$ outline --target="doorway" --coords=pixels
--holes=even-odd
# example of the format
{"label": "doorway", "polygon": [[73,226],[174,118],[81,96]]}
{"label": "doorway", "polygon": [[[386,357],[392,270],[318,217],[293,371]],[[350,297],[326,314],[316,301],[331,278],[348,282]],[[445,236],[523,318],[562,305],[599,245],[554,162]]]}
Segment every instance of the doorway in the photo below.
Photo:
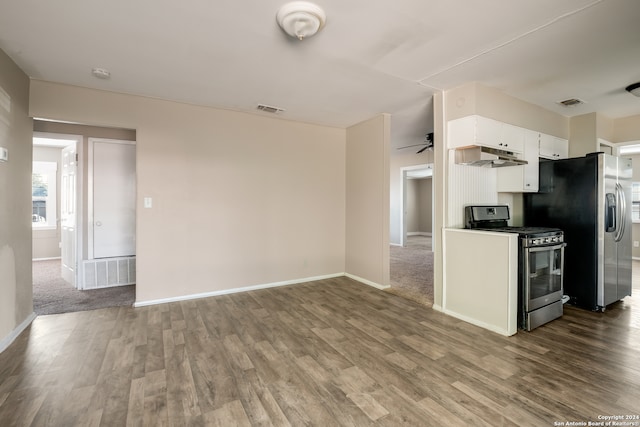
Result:
{"label": "doorway", "polygon": [[[96,162],[89,161],[89,138],[87,134],[95,133],[110,134],[118,131],[88,126],[36,121],[34,123],[34,163],[45,161],[53,165],[53,171],[43,186],[43,178],[34,174],[33,241],[33,288],[34,311],[38,314],[51,314],[133,304],[135,300],[135,254],[127,250],[124,262],[121,257],[104,257],[101,265],[92,264],[93,270],[85,266],[94,256],[89,257],[89,208],[94,203],[89,198],[89,186],[94,180],[89,173],[89,166]],[[132,160],[126,163],[134,169],[128,175],[130,188],[126,192],[133,195],[135,205],[135,155]],[[108,140],[112,143],[120,143],[135,154],[135,141]],[[135,242],[135,209],[131,215],[133,224],[125,233]],[[112,174],[112,190],[117,194],[126,193],[117,188],[119,184]],[[78,134],[60,133],[59,128],[66,130],[78,130]],[[38,127],[54,128],[53,132],[39,132]],[[111,229],[109,233],[118,235],[123,233]],[[119,134],[136,136],[134,131]]]}
{"label": "doorway", "polygon": [[407,246],[408,237],[417,235],[431,238],[433,229],[433,164],[401,167],[402,179],[401,183],[402,187],[401,246]]}
{"label": "doorway", "polygon": [[432,243],[433,223],[433,187],[432,178],[433,166],[429,164],[401,168],[401,189],[400,193],[402,197],[400,218],[401,224],[401,231],[400,236],[401,244],[390,248],[390,286],[389,291],[427,306],[431,306],[433,302],[433,247]]}

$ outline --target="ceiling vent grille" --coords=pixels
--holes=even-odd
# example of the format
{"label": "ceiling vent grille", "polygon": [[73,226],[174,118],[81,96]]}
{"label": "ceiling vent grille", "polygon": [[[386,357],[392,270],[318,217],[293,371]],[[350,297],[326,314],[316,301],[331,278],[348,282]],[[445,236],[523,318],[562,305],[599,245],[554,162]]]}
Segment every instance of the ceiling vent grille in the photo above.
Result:
{"label": "ceiling vent grille", "polygon": [[261,104],[257,105],[257,109],[268,113],[276,114],[285,111],[284,109],[277,107]]}
{"label": "ceiling vent grille", "polygon": [[557,101],[557,103],[565,107],[575,107],[575,106],[584,104],[585,102],[577,98],[571,98],[573,99],[569,99],[561,101]]}

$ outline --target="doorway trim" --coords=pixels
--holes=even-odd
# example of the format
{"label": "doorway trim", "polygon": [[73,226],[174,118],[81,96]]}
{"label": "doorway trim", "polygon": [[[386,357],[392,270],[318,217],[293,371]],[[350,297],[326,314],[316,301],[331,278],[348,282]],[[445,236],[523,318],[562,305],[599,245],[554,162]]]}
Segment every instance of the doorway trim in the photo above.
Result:
{"label": "doorway trim", "polygon": [[[407,185],[406,183],[408,176],[411,172],[426,171],[430,171],[427,176],[433,177],[433,162],[428,164],[423,164],[401,167],[400,169],[401,177],[400,181],[401,189],[400,193],[402,198],[401,206],[400,225],[400,246],[406,246],[407,234],[406,228],[407,224],[406,215],[407,217]],[[433,214],[432,216],[432,224],[433,222]],[[433,209],[433,203],[432,205],[432,211]],[[432,184],[433,186],[433,179]]]}

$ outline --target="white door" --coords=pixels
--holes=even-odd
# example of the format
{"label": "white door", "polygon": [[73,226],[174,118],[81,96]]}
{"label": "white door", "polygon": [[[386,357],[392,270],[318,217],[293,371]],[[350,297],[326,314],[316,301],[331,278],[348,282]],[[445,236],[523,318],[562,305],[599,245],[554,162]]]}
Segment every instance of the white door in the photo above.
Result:
{"label": "white door", "polygon": [[90,139],[90,145],[92,154],[90,160],[92,168],[92,200],[93,258],[119,257],[135,255],[135,210],[136,188],[135,161],[135,146],[133,142],[109,140]]}
{"label": "white door", "polygon": [[62,149],[61,160],[62,169],[61,174],[61,192],[60,196],[61,200],[60,214],[61,228],[61,274],[63,279],[77,288],[76,277],[76,269],[77,263],[76,259],[77,229],[76,221],[77,179],[77,149],[76,144],[72,144]]}

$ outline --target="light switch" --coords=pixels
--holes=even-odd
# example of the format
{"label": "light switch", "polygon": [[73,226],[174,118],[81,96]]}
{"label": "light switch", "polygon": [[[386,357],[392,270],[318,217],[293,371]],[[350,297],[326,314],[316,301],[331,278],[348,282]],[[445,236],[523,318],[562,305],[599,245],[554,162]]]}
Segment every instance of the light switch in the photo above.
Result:
{"label": "light switch", "polygon": [[4,161],[4,162],[8,161],[8,149],[4,148],[5,147],[0,147],[0,161]]}
{"label": "light switch", "polygon": [[152,198],[150,197],[145,197],[144,200],[144,207],[147,208],[152,208]]}

